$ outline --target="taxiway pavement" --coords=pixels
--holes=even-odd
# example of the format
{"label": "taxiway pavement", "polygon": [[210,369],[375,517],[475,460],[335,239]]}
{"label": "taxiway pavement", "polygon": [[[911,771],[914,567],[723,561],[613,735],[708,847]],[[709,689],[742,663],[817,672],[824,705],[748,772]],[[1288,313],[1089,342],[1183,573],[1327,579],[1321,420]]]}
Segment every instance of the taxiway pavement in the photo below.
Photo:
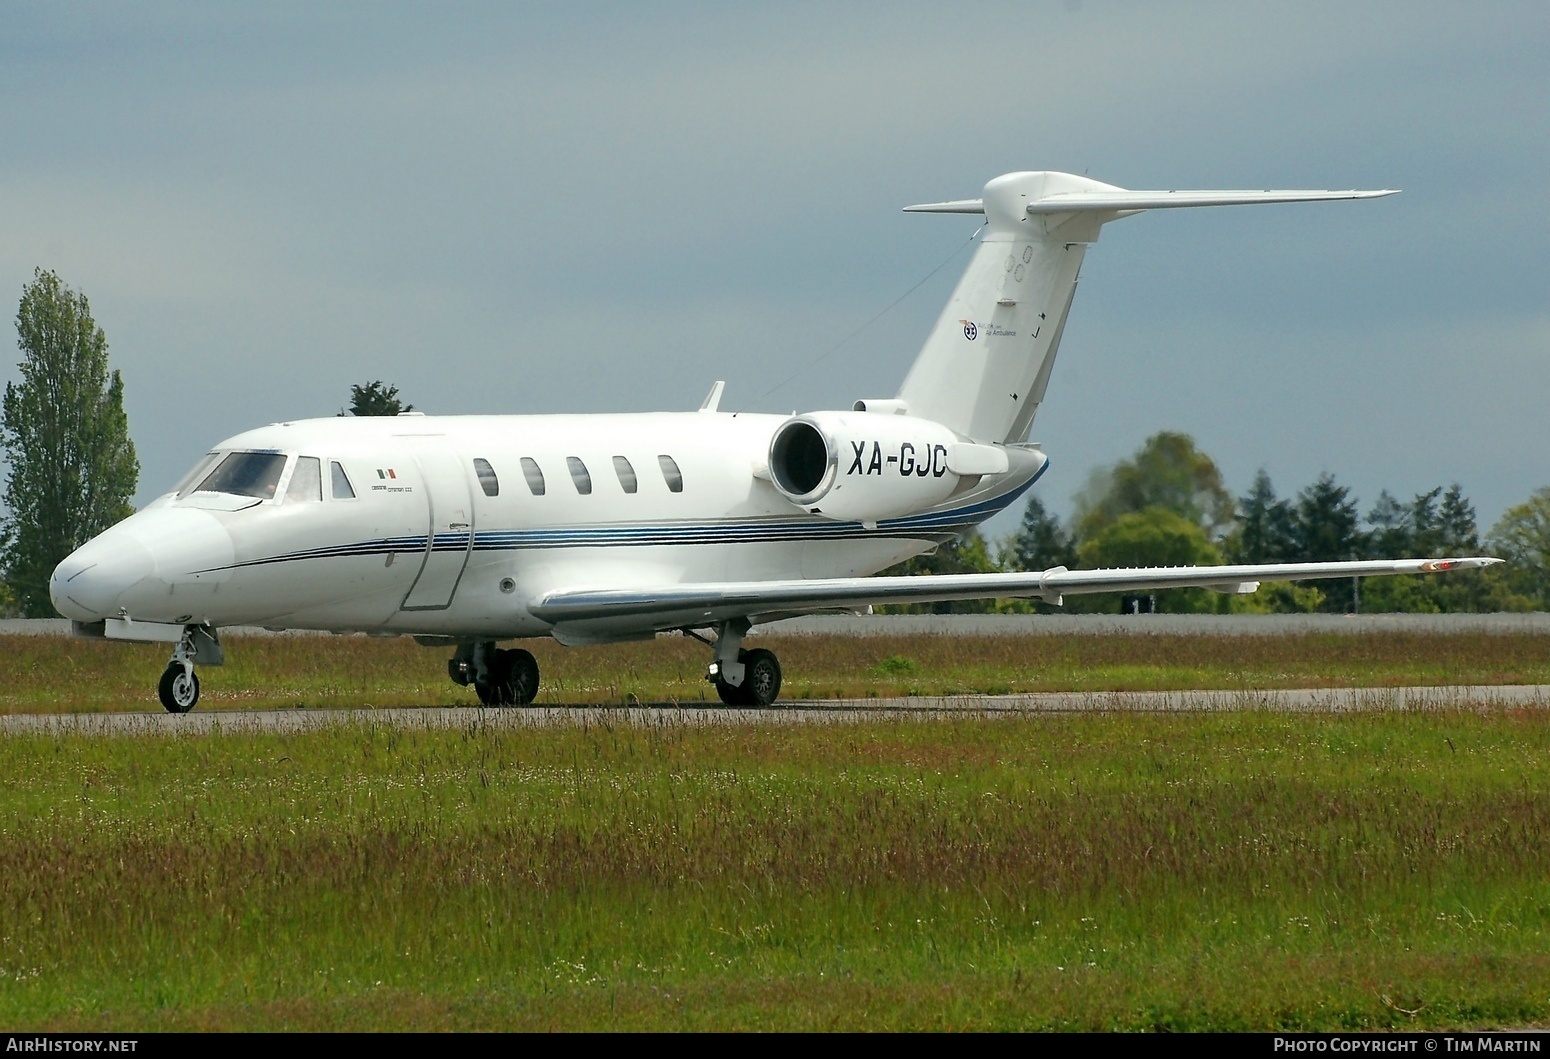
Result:
{"label": "taxiway pavement", "polygon": [[840,723],[880,718],[948,719],[975,716],[1005,716],[1094,712],[1210,712],[1249,710],[1316,713],[1392,710],[1550,708],[1550,685],[1310,689],[1131,692],[1068,692],[875,699],[795,700],[767,708],[743,708],[701,703],[672,703],[623,706],[549,705],[503,709],[468,707],[365,709],[208,710],[178,716],[162,712],[26,714],[0,716],[0,734],[165,735],[291,733],[342,725],[389,725],[408,728],[471,728],[483,725],[530,726],[627,724],[639,726]]}

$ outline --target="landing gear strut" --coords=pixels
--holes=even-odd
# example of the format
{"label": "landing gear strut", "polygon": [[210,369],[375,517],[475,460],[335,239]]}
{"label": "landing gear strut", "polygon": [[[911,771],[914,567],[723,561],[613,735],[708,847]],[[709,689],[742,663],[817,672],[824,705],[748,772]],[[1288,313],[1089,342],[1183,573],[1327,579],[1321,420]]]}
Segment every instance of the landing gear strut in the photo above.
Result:
{"label": "landing gear strut", "polygon": [[540,676],[538,665],[532,654],[522,649],[498,649],[492,641],[460,645],[448,664],[449,677],[461,686],[473,685],[481,704],[494,707],[525,706],[532,702],[539,688]]}
{"label": "landing gear strut", "polygon": [[726,705],[762,707],[770,706],[778,696],[782,679],[781,667],[774,653],[765,649],[742,650],[741,644],[752,624],[746,619],[735,619],[720,624],[714,645],[714,655],[707,671],[707,678],[715,687],[719,697]]}

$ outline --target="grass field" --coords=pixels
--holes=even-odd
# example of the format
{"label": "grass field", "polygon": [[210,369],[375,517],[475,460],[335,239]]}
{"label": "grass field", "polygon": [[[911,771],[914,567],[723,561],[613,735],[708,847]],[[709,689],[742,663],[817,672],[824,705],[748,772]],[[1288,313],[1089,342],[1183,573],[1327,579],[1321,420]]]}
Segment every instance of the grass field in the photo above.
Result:
{"label": "grass field", "polygon": [[[1252,637],[1079,635],[1027,637],[765,637],[756,641],[776,650],[783,662],[786,699],[1073,690],[1150,690],[1531,683],[1550,683],[1550,637],[1531,634],[1383,634],[1322,634]],[[227,666],[201,669],[203,688],[199,709],[472,704],[474,695],[445,678],[446,649],[424,649],[405,639],[306,636],[231,638]],[[156,709],[155,685],[169,655],[166,646],[17,636],[0,638],[0,713]],[[697,702],[715,698],[703,675],[710,655],[703,645],[679,636],[647,642],[568,650],[548,640],[529,642],[544,675],[540,703]]]}
{"label": "grass field", "polygon": [[12,1029],[364,1028],[1412,1028],[1539,1024],[1550,1019],[1550,716],[1540,711],[1283,715],[1251,712],[1181,716],[1114,714],[787,726],[476,726],[454,732],[351,723],[298,735],[108,737],[11,735],[0,740],[0,1024]]}

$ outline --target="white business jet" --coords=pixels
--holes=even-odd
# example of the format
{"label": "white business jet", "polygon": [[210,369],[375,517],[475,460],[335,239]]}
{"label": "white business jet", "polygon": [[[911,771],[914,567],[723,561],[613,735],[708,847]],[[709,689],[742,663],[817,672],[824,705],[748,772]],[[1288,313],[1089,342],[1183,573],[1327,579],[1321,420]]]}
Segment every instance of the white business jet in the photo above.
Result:
{"label": "white business jet", "polygon": [[894,398],[859,400],[849,409],[789,416],[721,413],[719,381],[699,412],[589,415],[337,417],[270,425],[217,444],[174,489],[72,553],[52,574],[51,599],[78,635],[176,644],[158,690],[166,710],[185,713],[199,698],[196,666],[223,662],[218,628],[239,626],[413,635],[421,644],[452,647],[449,675],[488,705],[527,705],[539,690],[539,670],[531,653],[500,642],[545,635],[572,646],[646,638],[677,629],[710,646],[708,678],[726,704],[768,706],[779,694],[782,672],[773,652],[741,646],[752,625],[792,615],[894,604],[996,597],[1033,597],[1058,604],[1064,595],[1202,586],[1242,594],[1263,581],[1437,572],[1482,567],[1499,559],[1463,558],[922,576],[869,576],[963,533],[1017,500],[1048,466],[1044,452],[1024,440],[1043,399],[1085,252],[1106,223],[1152,209],[1381,197],[1391,191],[1132,191],[1059,172],[1017,172],[991,180],[980,198],[907,207],[910,212],[984,215],[984,228],[967,270]]}

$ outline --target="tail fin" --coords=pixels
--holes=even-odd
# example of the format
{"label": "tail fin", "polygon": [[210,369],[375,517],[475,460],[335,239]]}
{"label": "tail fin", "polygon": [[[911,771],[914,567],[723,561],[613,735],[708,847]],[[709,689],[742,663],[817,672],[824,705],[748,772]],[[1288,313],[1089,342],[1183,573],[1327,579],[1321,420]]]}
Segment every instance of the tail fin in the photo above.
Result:
{"label": "tail fin", "polygon": [[985,214],[987,228],[960,282],[910,370],[898,395],[912,415],[933,419],[978,441],[1013,442],[1024,438],[1043,399],[1087,246],[1097,240],[1102,224],[1149,209],[1381,197],[1394,191],[1131,191],[1070,174],[1054,172],[1019,172],[998,177],[985,186],[982,198],[907,207],[907,212]]}

